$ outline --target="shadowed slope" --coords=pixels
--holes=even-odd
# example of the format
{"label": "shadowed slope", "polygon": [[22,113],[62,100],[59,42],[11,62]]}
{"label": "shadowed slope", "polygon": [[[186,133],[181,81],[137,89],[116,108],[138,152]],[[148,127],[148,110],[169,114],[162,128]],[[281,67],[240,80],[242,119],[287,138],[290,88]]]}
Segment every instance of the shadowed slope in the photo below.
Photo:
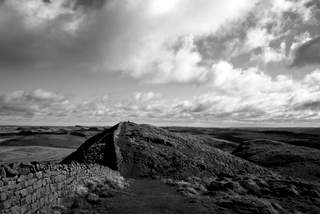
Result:
{"label": "shadowed slope", "polygon": [[114,136],[114,132],[118,127],[120,125],[116,125],[90,138],[83,144],[74,152],[63,160],[62,163],[69,163],[73,161],[84,163],[96,163],[107,166],[114,170],[119,170],[117,159],[115,151]]}

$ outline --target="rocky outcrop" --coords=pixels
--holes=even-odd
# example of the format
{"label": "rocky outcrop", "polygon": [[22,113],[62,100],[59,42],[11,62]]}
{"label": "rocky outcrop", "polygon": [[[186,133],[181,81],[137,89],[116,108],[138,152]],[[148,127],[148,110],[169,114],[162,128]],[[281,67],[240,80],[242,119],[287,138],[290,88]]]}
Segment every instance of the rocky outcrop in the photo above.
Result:
{"label": "rocky outcrop", "polygon": [[274,173],[263,168],[222,151],[204,144],[191,137],[170,132],[164,129],[148,125],[140,125],[129,122],[122,122],[108,129],[89,139],[76,151],[65,159],[62,163],[69,163],[73,161],[84,163],[98,163],[119,171],[124,175],[129,176],[142,176],[149,177],[158,176],[183,177],[197,174],[210,176],[222,173],[227,174],[260,174],[266,176],[270,176]]}

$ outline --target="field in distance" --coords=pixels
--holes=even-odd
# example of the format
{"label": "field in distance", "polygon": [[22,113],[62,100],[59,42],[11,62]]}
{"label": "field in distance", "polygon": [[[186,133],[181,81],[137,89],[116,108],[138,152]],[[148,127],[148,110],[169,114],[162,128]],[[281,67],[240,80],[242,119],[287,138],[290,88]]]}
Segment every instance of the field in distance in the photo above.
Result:
{"label": "field in distance", "polygon": [[6,126],[2,126],[0,129],[0,163],[22,162],[56,160],[60,160],[77,149],[87,138],[88,138],[104,129],[100,127],[84,127],[80,126],[68,127],[26,127]]}

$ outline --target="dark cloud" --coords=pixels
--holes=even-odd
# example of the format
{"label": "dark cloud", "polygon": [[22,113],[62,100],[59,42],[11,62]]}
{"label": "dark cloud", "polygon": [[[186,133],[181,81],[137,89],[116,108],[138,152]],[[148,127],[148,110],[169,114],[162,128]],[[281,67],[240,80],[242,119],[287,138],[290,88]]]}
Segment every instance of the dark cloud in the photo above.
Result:
{"label": "dark cloud", "polygon": [[296,51],[294,60],[292,65],[295,66],[302,66],[310,64],[320,64],[320,37],[318,37],[314,39],[305,43],[299,47],[298,47]]}
{"label": "dark cloud", "polygon": [[108,1],[109,0],[76,0],[76,6],[79,7],[94,8],[98,9],[103,7]]}
{"label": "dark cloud", "polygon": [[307,1],[306,6],[309,7],[318,8],[319,10],[320,6],[320,2],[317,0],[312,0],[308,2]]}
{"label": "dark cloud", "polygon": [[[0,58],[0,72],[8,72],[12,70],[31,70],[35,69],[60,71],[80,70],[109,70],[124,71],[135,78],[148,79],[158,83],[171,82],[199,82],[204,71],[198,71],[197,63],[201,61],[201,57],[193,47],[193,37],[213,33],[228,20],[232,20],[242,17],[248,10],[252,8],[252,4],[239,3],[234,6],[225,0],[213,1],[206,0],[198,4],[191,1],[176,1],[160,3],[161,1],[152,2],[148,0],[138,1],[116,0],[63,0],[63,5],[59,5],[58,1],[38,0],[43,4],[35,13],[34,8],[26,7],[27,1],[22,1],[9,6],[5,3],[3,7],[8,7],[12,12],[7,16],[14,16],[16,19],[8,19],[0,10],[0,36],[4,33],[6,37],[0,43],[2,61]],[[31,27],[26,25],[30,18],[48,19]],[[179,38],[183,38],[184,43],[179,47],[179,51],[175,51],[171,47]],[[184,75],[180,75],[180,62],[185,63]],[[69,32],[70,25],[79,25],[74,32]],[[181,52],[186,59],[181,59]],[[178,7],[181,8],[181,12],[177,12]],[[256,0],[246,0],[251,3]],[[226,13],[221,13],[221,10],[226,10]],[[168,66],[172,71],[168,72]]]}
{"label": "dark cloud", "polygon": [[319,111],[320,109],[320,101],[308,101],[310,102],[306,102],[302,104],[298,105],[294,107],[294,110],[304,110]]}
{"label": "dark cloud", "polygon": [[[102,29],[98,27],[96,21],[96,10],[92,9],[103,7],[105,1],[97,0],[93,1],[85,0],[79,0],[72,4],[76,8],[69,8],[72,12],[60,13],[49,20],[34,19],[28,20],[26,15],[22,12],[11,6],[6,4],[1,4],[0,9],[0,72],[10,72],[13,70],[32,70],[36,68],[53,68],[57,70],[64,68],[71,69],[77,69],[89,64],[94,64],[100,60],[100,48],[101,36],[98,32]],[[69,24],[71,25],[77,22],[77,18],[81,22],[78,28],[73,33],[71,29],[67,29]],[[52,1],[44,1],[48,8],[54,10]],[[64,4],[63,7],[71,7],[71,5]],[[81,7],[86,10],[76,10]]]}

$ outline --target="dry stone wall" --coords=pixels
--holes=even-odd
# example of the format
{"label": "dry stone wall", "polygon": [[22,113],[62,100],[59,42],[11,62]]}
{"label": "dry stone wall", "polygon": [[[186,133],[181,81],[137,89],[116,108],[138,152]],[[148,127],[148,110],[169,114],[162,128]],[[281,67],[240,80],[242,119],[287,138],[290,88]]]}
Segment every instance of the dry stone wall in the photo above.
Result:
{"label": "dry stone wall", "polygon": [[35,162],[28,164],[23,163],[18,165],[17,164],[3,165],[0,168],[0,214],[10,213],[17,214],[49,213],[50,208],[59,205],[61,200],[64,196],[68,196],[74,192],[78,186],[91,177],[101,177],[108,176],[111,170],[108,168],[100,165],[88,164],[78,164],[74,163],[66,165],[50,162],[40,163]]}

